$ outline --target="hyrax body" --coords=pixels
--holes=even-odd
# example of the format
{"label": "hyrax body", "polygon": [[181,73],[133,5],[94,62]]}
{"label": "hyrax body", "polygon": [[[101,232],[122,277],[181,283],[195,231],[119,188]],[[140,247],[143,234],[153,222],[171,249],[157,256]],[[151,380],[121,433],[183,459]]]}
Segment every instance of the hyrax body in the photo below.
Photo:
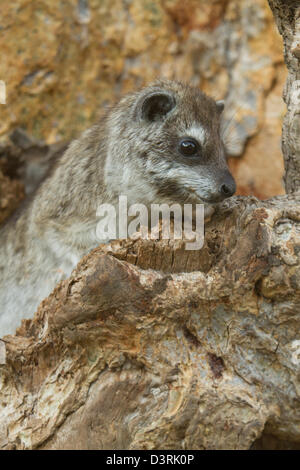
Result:
{"label": "hyrax body", "polygon": [[97,208],[100,204],[109,203],[117,206],[120,194],[127,196],[128,204],[142,203],[148,207],[153,203],[198,203],[213,204],[235,193],[235,184],[227,166],[220,130],[220,119],[223,103],[214,101],[195,88],[179,82],[159,81],[150,86],[126,96],[95,125],[84,133],[78,140],[73,141],[36,192],[32,200],[14,217],[5,224],[0,233],[0,336],[14,332],[21,319],[32,317],[41,300],[51,292],[58,281],[69,276],[81,257],[102,242],[96,236]]}

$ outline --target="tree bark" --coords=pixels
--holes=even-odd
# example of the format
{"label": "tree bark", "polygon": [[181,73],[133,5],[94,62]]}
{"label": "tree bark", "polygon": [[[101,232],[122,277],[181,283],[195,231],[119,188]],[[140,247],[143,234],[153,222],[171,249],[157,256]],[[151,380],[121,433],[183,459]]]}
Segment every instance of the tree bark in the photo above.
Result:
{"label": "tree bark", "polygon": [[25,321],[16,336],[6,336],[6,364],[1,366],[1,448],[77,449],[248,449],[263,432],[289,442],[300,442],[299,384],[300,356],[299,326],[300,322],[299,207],[300,197],[283,196],[268,202],[261,202],[253,198],[238,198],[224,204],[209,224],[204,249],[198,252],[184,251],[183,242],[128,240],[99,247],[81,261],[71,278],[61,283],[41,305],[34,319]]}
{"label": "tree bark", "polygon": [[206,226],[205,245],[200,251],[185,251],[183,241],[124,240],[101,246],[82,259],[71,277],[58,285],[51,295],[42,302],[33,320],[24,321],[16,335],[5,337],[0,349],[0,449],[242,449],[266,447],[300,448],[300,287],[300,193],[295,192],[299,187],[299,103],[296,90],[299,77],[296,37],[298,25],[298,2],[274,1],[270,3],[283,38],[289,74],[285,94],[288,110],[283,129],[283,147],[286,169],[286,186],[288,194],[263,202],[251,197],[236,197],[223,203]]}
{"label": "tree bark", "polygon": [[280,33],[283,37],[285,61],[288,69],[288,76],[283,96],[287,106],[287,113],[284,120],[282,136],[282,148],[285,165],[285,184],[286,192],[289,193],[300,190],[300,5],[298,0],[268,0]]}

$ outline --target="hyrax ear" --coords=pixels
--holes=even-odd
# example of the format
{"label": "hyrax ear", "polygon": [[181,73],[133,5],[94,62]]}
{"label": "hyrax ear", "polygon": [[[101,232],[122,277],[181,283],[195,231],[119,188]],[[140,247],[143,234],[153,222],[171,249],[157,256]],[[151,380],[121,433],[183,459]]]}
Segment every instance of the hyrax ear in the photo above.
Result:
{"label": "hyrax ear", "polygon": [[170,93],[165,91],[155,91],[142,98],[138,104],[139,112],[140,117],[146,121],[151,122],[158,121],[162,119],[174,108],[176,104],[174,96]]}
{"label": "hyrax ear", "polygon": [[217,108],[219,113],[221,114],[223,112],[225,104],[224,100],[220,100],[216,101]]}

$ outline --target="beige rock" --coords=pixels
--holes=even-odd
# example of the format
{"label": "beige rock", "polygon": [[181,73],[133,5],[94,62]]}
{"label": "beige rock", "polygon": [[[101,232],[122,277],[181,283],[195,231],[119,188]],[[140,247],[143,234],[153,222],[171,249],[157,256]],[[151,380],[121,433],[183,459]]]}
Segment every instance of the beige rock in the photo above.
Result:
{"label": "beige rock", "polygon": [[287,74],[284,66],[278,66],[276,80],[272,89],[266,96],[264,104],[263,119],[260,130],[256,135],[251,138],[247,146],[241,159],[231,158],[229,162],[230,167],[235,178],[238,183],[238,188],[237,193],[242,195],[253,194],[260,199],[264,199],[272,196],[275,194],[284,194],[284,189],[283,185],[284,165],[282,157],[278,158],[281,153],[281,131],[282,121],[286,108],[281,96]]}
{"label": "beige rock", "polygon": [[[14,127],[22,127],[32,135],[49,143],[70,139],[91,125],[102,110],[122,94],[160,76],[188,80],[216,98],[226,98],[225,120],[229,126],[229,134],[226,139],[229,154],[243,157],[234,163],[235,171],[242,183],[238,184],[239,194],[251,193],[263,198],[282,192],[281,179],[281,157],[279,147],[272,147],[272,176],[266,185],[261,185],[262,175],[269,177],[270,164],[260,165],[256,156],[269,146],[268,132],[270,115],[264,112],[274,95],[275,102],[281,94],[281,88],[273,83],[282,83],[282,42],[275,28],[271,12],[265,0],[216,0],[209,2],[205,0],[150,0],[134,0],[130,2],[118,0],[106,0],[99,2],[95,0],[61,2],[57,0],[36,3],[25,0],[16,0],[1,5],[0,45],[1,53],[0,78],[7,84],[7,105],[1,105],[0,135],[4,140]],[[281,126],[282,108],[281,103],[272,118],[276,129]]]}

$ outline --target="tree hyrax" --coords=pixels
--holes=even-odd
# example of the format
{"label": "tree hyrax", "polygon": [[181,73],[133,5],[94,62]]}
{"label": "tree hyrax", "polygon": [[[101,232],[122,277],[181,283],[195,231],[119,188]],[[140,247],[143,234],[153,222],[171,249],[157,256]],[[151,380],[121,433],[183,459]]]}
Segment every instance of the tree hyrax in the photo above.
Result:
{"label": "tree hyrax", "polygon": [[99,204],[108,203],[117,206],[119,195],[127,196],[128,204],[142,203],[148,207],[153,203],[198,203],[213,204],[235,193],[235,183],[228,169],[220,132],[220,118],[223,107],[223,102],[216,102],[197,89],[182,83],[169,81],[159,81],[137,92],[127,95],[98,122],[77,140],[73,141],[35,193],[33,198],[14,216],[5,224],[0,232],[0,336],[14,332],[21,319],[32,317],[40,301],[48,295],[59,281],[69,275],[81,257],[102,242],[96,237],[96,211]]}

